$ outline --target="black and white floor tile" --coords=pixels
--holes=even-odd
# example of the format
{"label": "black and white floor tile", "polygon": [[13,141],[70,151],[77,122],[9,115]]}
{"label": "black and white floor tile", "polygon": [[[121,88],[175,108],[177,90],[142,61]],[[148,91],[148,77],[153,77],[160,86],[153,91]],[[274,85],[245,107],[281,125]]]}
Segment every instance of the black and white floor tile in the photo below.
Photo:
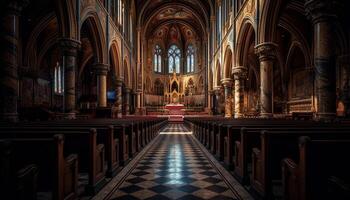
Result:
{"label": "black and white floor tile", "polygon": [[140,159],[128,175],[123,179],[118,188],[113,190],[113,194],[109,195],[110,199],[117,200],[151,199],[160,200],[166,199],[189,200],[213,199],[211,200],[239,199],[236,192],[232,191],[218,171],[208,159],[196,142],[188,129],[181,124],[171,124],[162,131],[150,148]]}

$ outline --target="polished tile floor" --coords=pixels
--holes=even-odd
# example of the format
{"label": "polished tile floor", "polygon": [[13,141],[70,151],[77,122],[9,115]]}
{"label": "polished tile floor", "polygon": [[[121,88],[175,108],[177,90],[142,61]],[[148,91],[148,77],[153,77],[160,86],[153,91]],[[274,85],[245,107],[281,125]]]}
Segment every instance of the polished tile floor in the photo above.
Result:
{"label": "polished tile floor", "polygon": [[160,134],[146,153],[135,164],[133,169],[122,179],[120,179],[121,183],[113,189],[113,193],[109,195],[110,199],[126,199],[130,200],[137,199],[154,199],[158,200],[169,199],[182,199],[186,200],[199,199],[216,199],[220,200],[231,199],[239,199],[226,183],[218,171],[213,165],[196,142],[190,131],[180,124],[170,124]]}

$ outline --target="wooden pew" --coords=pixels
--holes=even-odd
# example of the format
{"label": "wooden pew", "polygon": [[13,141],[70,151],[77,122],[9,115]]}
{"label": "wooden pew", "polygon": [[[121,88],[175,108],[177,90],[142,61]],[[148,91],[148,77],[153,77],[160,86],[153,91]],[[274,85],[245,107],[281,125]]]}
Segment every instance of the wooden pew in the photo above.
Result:
{"label": "wooden pew", "polygon": [[[76,128],[78,127],[93,128],[97,128],[98,136],[101,136],[101,132],[105,134],[107,125],[110,130],[114,132],[114,142],[111,138],[107,143],[105,139],[101,141],[106,147],[106,156],[108,163],[108,176],[114,175],[119,167],[120,166],[125,165],[127,161],[137,153],[141,148],[141,147],[146,145],[155,135],[160,126],[164,126],[166,122],[166,118],[156,118],[134,117],[130,118],[114,120],[116,119],[105,119],[101,120],[97,119],[93,120],[68,120],[52,122],[23,124],[22,127],[28,127],[37,126],[46,129],[47,127],[52,128],[56,128],[60,130],[64,129],[66,130],[72,127]],[[114,144],[111,144],[116,148],[109,148],[112,141]],[[153,132],[153,136],[149,135]],[[112,156],[110,155],[115,155],[118,157]],[[110,128],[113,127],[113,130]]]}
{"label": "wooden pew", "polygon": [[[12,192],[10,199],[15,197],[19,199],[36,199],[36,195],[31,193],[37,189],[37,194],[44,193],[51,193],[52,198],[55,200],[70,200],[77,199],[78,169],[78,159],[76,154],[70,154],[65,157],[64,154],[64,135],[56,135],[52,138],[39,138],[35,139],[29,138],[20,138],[4,140],[0,142],[11,142],[12,148],[13,160],[10,162],[11,170],[19,170],[17,174],[19,176],[17,180],[20,187],[9,191],[20,192],[17,194]],[[27,168],[19,169],[23,166],[28,166]],[[12,175],[10,178],[15,179]],[[11,171],[10,174],[14,174]],[[36,179],[36,174],[37,176],[37,182]]]}
{"label": "wooden pew", "polygon": [[289,157],[293,159],[296,159],[298,155],[298,138],[302,136],[308,136],[314,139],[320,139],[324,140],[331,139],[350,139],[350,135],[348,130],[339,131],[333,130],[334,131],[319,129],[321,130],[285,131],[262,131],[260,138],[261,140],[260,147],[253,148],[252,163],[251,186],[251,192],[266,199],[273,199],[274,195],[272,191],[273,187],[273,181],[282,180],[281,173],[281,162],[285,157]]}
{"label": "wooden pew", "polygon": [[[92,127],[96,127],[99,133],[96,141],[101,142],[102,146],[96,145],[102,148],[96,148],[101,151],[94,154],[101,157],[93,160],[97,160],[97,164],[89,165],[103,171],[105,171],[102,164],[105,156],[108,163],[108,171],[107,175],[111,176],[115,175],[120,166],[118,162],[119,157],[129,158],[129,152],[135,152],[141,149],[141,143],[145,145],[156,136],[158,129],[166,124],[166,118],[143,118],[133,118],[118,120],[110,120],[106,119],[102,120],[67,120],[47,122],[25,123],[17,124],[21,128],[16,128],[6,125],[0,127],[0,133],[5,131],[10,135],[18,137],[22,134],[26,136],[29,134],[37,135],[37,137],[44,137],[57,133],[62,133],[66,134],[71,131],[75,132],[79,131],[88,130]],[[105,173],[99,173],[94,175],[90,175],[95,172],[96,174],[96,170],[89,170],[89,172],[89,177],[96,177],[92,179],[89,179],[89,183],[86,189],[89,193],[95,193],[103,186],[105,181],[104,176]],[[124,135],[124,142],[119,142],[120,135]],[[104,146],[106,149],[106,155],[103,157]],[[123,144],[125,151],[119,150]],[[132,146],[128,141],[129,137],[132,142]],[[1,134],[0,138],[6,135]],[[86,155],[83,157],[92,157]],[[130,132],[134,132],[131,136]],[[131,153],[130,157],[134,155]],[[100,177],[102,181],[100,183]],[[129,130],[128,128],[133,128]]]}
{"label": "wooden pew", "polygon": [[[250,127],[248,128],[244,127],[240,129],[240,134],[236,134],[235,138],[234,159],[234,174],[237,179],[243,184],[249,184],[249,175],[248,166],[252,159],[252,149],[255,147],[260,146],[260,141],[261,143],[260,137],[262,129],[272,131],[307,131],[305,130],[312,131],[317,131],[321,129],[321,126],[324,131],[327,130],[331,132],[338,130],[342,130],[344,131],[349,130],[350,132],[350,127],[337,128],[333,126],[325,125],[318,125],[314,127],[303,124],[298,125],[294,124],[279,126],[281,125],[275,125],[266,125],[262,127]],[[231,131],[231,135],[234,134],[235,131]]]}
{"label": "wooden pew", "polygon": [[10,138],[48,138],[54,135],[59,134],[63,134],[65,138],[66,152],[71,153],[77,153],[79,157],[79,172],[81,175],[86,174],[88,175],[88,183],[85,187],[88,194],[94,194],[98,192],[106,183],[105,177],[107,169],[105,159],[105,148],[104,144],[99,144],[97,141],[97,134],[96,129],[76,128],[70,128],[64,131],[63,128],[61,130],[57,130],[54,126],[51,130],[47,127],[33,127],[31,128],[27,127],[23,129],[17,129],[7,130],[7,132],[2,133],[1,137],[7,136]]}
{"label": "wooden pew", "polygon": [[[332,199],[342,200],[349,199],[350,195],[349,190],[344,183],[340,183],[341,179],[349,181],[346,183],[349,184],[350,176],[350,163],[348,160],[348,156],[342,156],[343,154],[347,155],[350,150],[350,140],[314,140],[309,137],[301,137],[299,143],[299,156],[297,162],[295,159],[285,158],[282,163],[282,176],[284,192],[284,200],[309,200]],[[334,184],[338,185],[338,186],[342,184],[341,190],[331,191]]]}
{"label": "wooden pew", "polygon": [[14,159],[13,146],[10,141],[0,140],[0,193],[2,198],[12,200],[12,199],[21,200],[26,200],[24,199],[32,200],[36,200],[36,188],[37,182],[38,168],[36,165],[32,164],[21,166],[14,168]]}

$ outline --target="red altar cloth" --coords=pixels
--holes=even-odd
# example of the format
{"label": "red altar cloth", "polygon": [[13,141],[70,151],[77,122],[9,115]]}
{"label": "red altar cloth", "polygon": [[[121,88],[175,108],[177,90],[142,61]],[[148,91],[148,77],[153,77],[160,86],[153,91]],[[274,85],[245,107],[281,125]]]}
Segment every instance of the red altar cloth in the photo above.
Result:
{"label": "red altar cloth", "polygon": [[179,104],[169,104],[164,107],[168,110],[169,110],[169,122],[182,122],[183,120],[184,110],[183,112],[184,106],[185,105]]}

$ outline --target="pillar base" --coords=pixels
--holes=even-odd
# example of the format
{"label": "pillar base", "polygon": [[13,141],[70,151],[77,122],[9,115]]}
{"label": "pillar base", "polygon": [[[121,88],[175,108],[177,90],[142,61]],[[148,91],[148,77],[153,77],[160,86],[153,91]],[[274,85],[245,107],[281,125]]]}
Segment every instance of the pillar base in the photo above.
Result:
{"label": "pillar base", "polygon": [[70,113],[65,113],[64,118],[70,120],[76,119],[76,112],[68,112]]}
{"label": "pillar base", "polygon": [[211,108],[207,107],[205,108],[205,112],[209,114],[210,115],[214,114],[213,113]]}
{"label": "pillar base", "polygon": [[316,113],[314,116],[314,120],[316,121],[327,122],[331,122],[336,118],[336,114],[334,113]]}
{"label": "pillar base", "polygon": [[234,116],[234,118],[243,118],[245,116],[243,114],[239,113],[235,113]]}
{"label": "pillar base", "polygon": [[269,118],[273,118],[273,114],[271,113],[260,113],[260,118],[268,119]]}
{"label": "pillar base", "polygon": [[18,113],[3,113],[2,115],[1,113],[0,120],[0,121],[11,122],[18,122],[19,120],[19,118]]}
{"label": "pillar base", "polygon": [[146,109],[144,108],[136,108],[136,114],[139,115],[146,115]]}

